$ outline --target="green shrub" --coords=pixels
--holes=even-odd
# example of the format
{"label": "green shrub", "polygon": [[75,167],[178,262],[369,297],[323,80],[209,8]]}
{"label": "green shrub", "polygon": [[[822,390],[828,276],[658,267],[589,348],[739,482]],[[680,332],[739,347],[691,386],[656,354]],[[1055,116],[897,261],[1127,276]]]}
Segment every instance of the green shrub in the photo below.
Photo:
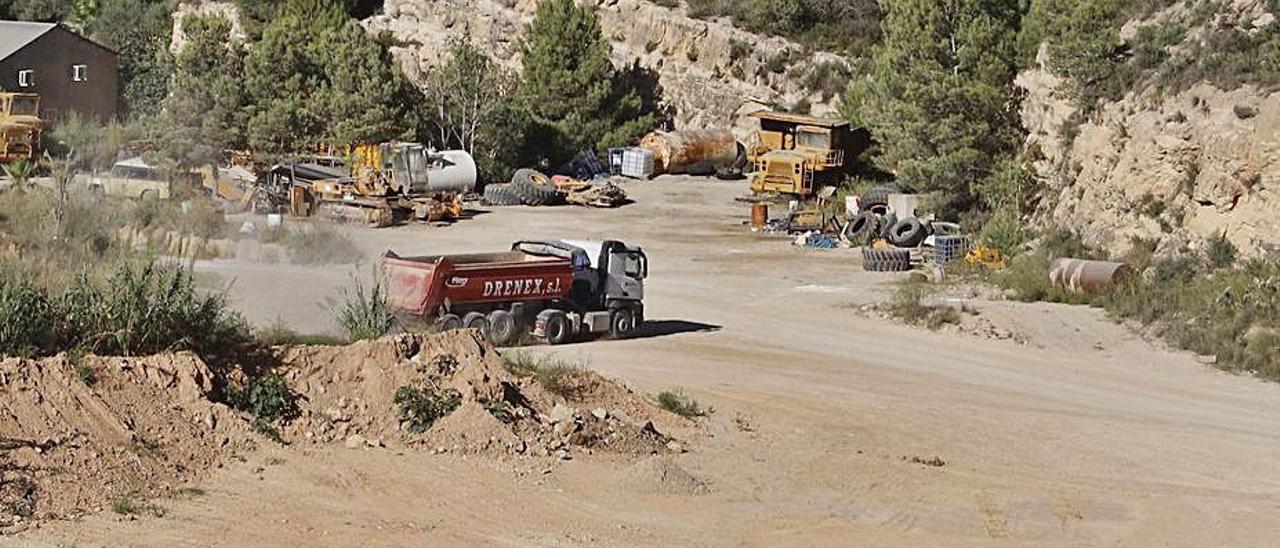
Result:
{"label": "green shrub", "polygon": [[1206,257],[1210,266],[1215,269],[1231,267],[1235,262],[1238,254],[1237,248],[1226,238],[1226,234],[1224,233],[1209,240],[1206,250]]}
{"label": "green shrub", "polygon": [[286,420],[294,417],[297,413],[296,396],[289,388],[283,376],[277,373],[272,373],[255,378],[251,381],[248,391],[248,409],[260,422],[273,423],[282,419]]}
{"label": "green shrub", "polygon": [[56,323],[57,311],[55,305],[43,290],[31,282],[5,275],[0,277],[0,355],[19,356],[28,356],[53,351],[56,347],[56,333],[54,327]]}
{"label": "green shrub", "polygon": [[889,304],[889,313],[893,316],[913,325],[924,325],[932,330],[936,330],[947,324],[957,324],[961,322],[960,311],[954,307],[946,305],[928,305],[923,302],[932,292],[931,288],[927,282],[915,281],[904,281],[898,285],[893,298]]}
{"label": "green shrub", "polygon": [[395,327],[395,319],[385,295],[377,281],[369,290],[357,278],[354,282],[354,292],[343,291],[344,300],[336,315],[337,321],[352,341],[374,339],[384,336]]}
{"label": "green shrub", "polygon": [[677,415],[691,419],[706,416],[715,411],[713,408],[702,408],[696,400],[680,391],[662,391],[656,397],[657,403],[662,408]]}
{"label": "green shrub", "polygon": [[190,272],[183,268],[162,266],[153,262],[136,265],[126,262],[118,266],[114,274],[100,284],[84,276],[58,300],[63,347],[83,346],[97,353],[128,355],[153,353],[172,350],[190,350],[205,357],[221,355],[236,349],[251,338],[248,327],[240,315],[229,308],[223,295],[201,295],[197,290]]}
{"label": "green shrub", "polygon": [[461,396],[456,390],[438,390],[430,386],[420,388],[408,386],[398,388],[393,401],[399,408],[399,421],[408,423],[408,430],[413,433],[422,433],[426,431],[439,419],[454,411],[461,403]]}

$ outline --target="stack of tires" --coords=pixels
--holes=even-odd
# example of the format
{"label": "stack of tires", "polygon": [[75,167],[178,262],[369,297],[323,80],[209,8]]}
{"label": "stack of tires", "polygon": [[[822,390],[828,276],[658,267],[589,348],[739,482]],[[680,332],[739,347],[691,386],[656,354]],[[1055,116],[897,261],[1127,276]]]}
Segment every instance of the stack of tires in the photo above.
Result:
{"label": "stack of tires", "polygon": [[565,196],[548,176],[534,169],[520,169],[514,175],[511,182],[507,184],[489,184],[484,189],[484,199],[489,205],[500,206],[523,205],[538,206],[559,205],[564,203]]}
{"label": "stack of tires", "polygon": [[[900,219],[889,209],[888,200],[890,194],[901,192],[900,188],[892,185],[876,186],[863,195],[860,202],[861,213],[848,222],[843,235],[851,244],[863,246],[864,270],[877,272],[906,271],[911,269],[909,248],[919,247],[930,234],[928,225],[915,218]],[[884,240],[893,245],[893,248],[866,248],[876,240]]]}

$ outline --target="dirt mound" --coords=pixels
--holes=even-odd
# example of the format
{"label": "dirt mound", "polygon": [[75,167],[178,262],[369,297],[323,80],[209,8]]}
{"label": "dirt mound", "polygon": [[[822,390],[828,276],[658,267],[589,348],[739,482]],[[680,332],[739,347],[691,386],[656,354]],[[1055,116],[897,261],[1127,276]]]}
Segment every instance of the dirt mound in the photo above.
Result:
{"label": "dirt mound", "polygon": [[619,486],[632,493],[662,495],[696,495],[708,493],[709,489],[707,484],[695,477],[669,457],[658,455],[639,461],[622,472],[618,482]]}
{"label": "dirt mound", "polygon": [[[664,453],[671,438],[659,432],[655,422],[676,420],[620,385],[589,371],[576,372],[561,384],[560,396],[547,391],[532,377],[520,377],[509,370],[500,354],[473,332],[461,331],[429,336],[403,335],[341,347],[308,347],[285,349],[280,357],[288,380],[300,396],[300,417],[281,431],[288,440],[330,443],[364,439],[368,445],[422,446],[435,451],[568,457],[575,447],[636,454]],[[421,420],[415,409],[423,409],[436,420]],[[414,407],[404,403],[407,397],[419,405]]]}
{"label": "dirt mound", "polygon": [[0,526],[10,526],[21,519],[70,517],[101,509],[116,500],[152,497],[196,477],[231,453],[250,447],[254,442],[245,421],[228,408],[205,398],[212,387],[212,377],[206,365],[193,354],[182,353],[142,358],[117,358],[83,357],[75,365],[62,356],[40,360],[6,359],[0,362]]}

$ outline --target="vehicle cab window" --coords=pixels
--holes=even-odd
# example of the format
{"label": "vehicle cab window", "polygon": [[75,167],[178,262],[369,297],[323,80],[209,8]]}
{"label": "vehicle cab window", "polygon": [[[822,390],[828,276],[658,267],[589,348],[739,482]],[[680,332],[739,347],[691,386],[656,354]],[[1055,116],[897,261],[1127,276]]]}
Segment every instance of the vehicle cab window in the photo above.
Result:
{"label": "vehicle cab window", "polygon": [[647,275],[647,262],[643,254],[637,253],[629,253],[624,256],[624,272],[626,276],[637,279],[644,279]]}

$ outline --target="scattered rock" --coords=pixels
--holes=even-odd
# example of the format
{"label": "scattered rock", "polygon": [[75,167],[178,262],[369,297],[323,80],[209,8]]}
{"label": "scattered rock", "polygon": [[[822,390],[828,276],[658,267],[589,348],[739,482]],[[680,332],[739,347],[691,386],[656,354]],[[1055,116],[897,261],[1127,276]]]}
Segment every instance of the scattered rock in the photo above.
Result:
{"label": "scattered rock", "polygon": [[549,422],[555,424],[574,421],[578,412],[575,408],[559,403],[557,403],[552,410],[549,416]]}
{"label": "scattered rock", "polygon": [[358,434],[352,434],[346,438],[344,445],[349,449],[356,449],[364,447],[368,441],[364,437]]}

